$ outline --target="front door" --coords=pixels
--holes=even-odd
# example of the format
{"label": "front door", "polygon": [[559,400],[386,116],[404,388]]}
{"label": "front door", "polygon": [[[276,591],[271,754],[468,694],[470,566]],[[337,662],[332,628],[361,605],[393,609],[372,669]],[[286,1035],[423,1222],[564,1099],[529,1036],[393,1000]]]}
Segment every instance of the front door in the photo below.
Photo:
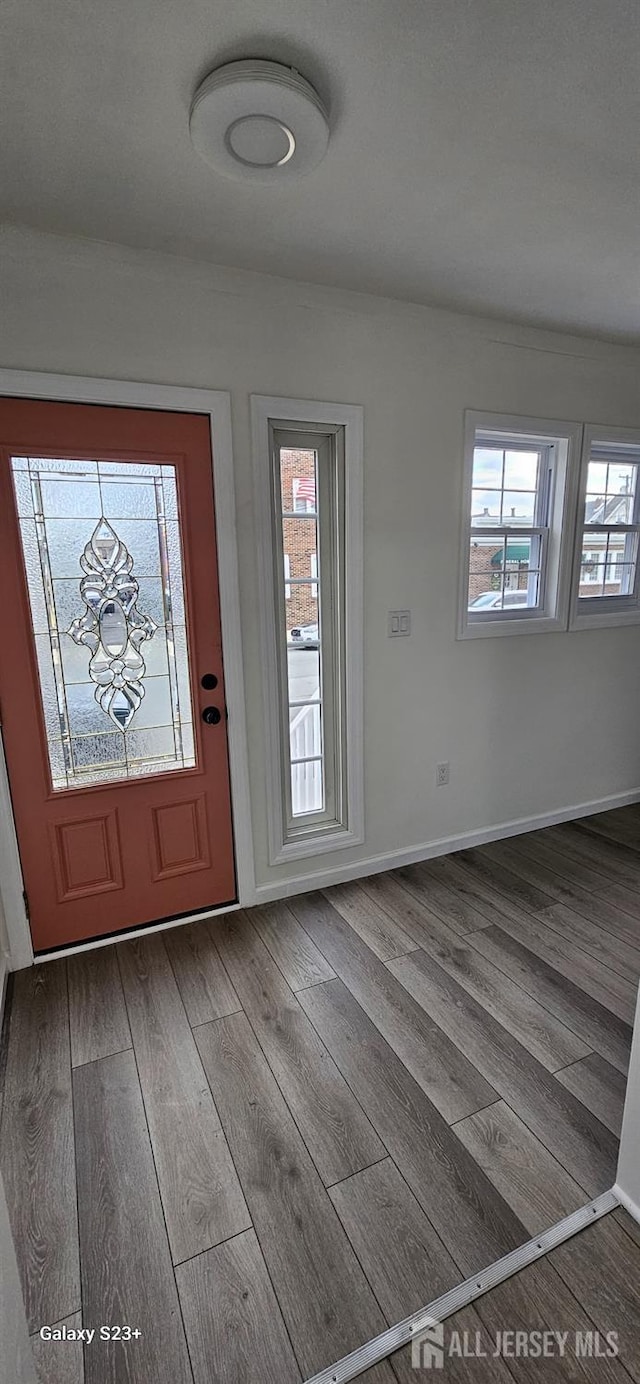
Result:
{"label": "front door", "polygon": [[41,951],[233,901],[236,895],[220,624],[209,419],[202,415],[3,398],[0,403],[0,701],[6,756],[34,949]]}

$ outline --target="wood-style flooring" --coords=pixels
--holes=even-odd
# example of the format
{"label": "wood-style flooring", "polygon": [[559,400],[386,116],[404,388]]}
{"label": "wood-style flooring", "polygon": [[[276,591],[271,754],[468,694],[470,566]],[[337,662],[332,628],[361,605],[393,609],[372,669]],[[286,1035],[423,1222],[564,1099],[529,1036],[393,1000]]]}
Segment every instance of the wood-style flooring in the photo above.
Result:
{"label": "wood-style flooring", "polygon": [[[46,963],[14,975],[5,1040],[0,1158],[38,1369],[43,1384],[297,1384],[612,1186],[640,964],[640,806],[625,808],[274,904]],[[620,1358],[544,1362],[544,1382],[557,1378],[640,1381],[640,1234],[617,1212],[460,1314],[454,1328],[491,1335],[501,1328],[621,1330]],[[450,1379],[541,1380],[536,1360],[446,1361]],[[37,1337],[42,1324],[129,1327],[142,1333],[134,1339],[48,1345]],[[417,1378],[403,1352],[365,1375],[370,1384],[399,1384]]]}

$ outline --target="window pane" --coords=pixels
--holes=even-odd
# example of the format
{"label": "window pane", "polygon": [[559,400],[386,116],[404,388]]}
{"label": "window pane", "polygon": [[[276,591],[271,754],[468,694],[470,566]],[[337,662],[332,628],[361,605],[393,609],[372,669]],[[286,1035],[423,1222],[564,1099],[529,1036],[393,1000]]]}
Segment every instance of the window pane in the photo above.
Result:
{"label": "window pane", "polygon": [[310,762],[296,764],[291,766],[292,811],[293,816],[299,816],[312,812],[321,812],[324,808],[324,782],[323,767],[321,759]]}
{"label": "window pane", "polygon": [[317,589],[311,578],[318,574],[315,568],[317,549],[317,522],[315,514],[304,518],[283,518],[283,548],[288,560],[285,575],[287,584],[285,618],[288,644],[299,642],[301,637],[299,633],[292,634],[292,631],[303,631],[302,638],[317,643],[319,622]]}
{"label": "window pane", "polygon": [[175,469],[146,463],[81,462],[57,458],[15,459],[13,466],[16,491],[23,514],[21,535],[33,620],[53,787],[63,789],[194,765],[189,665],[185,629],[173,623],[184,611],[181,547],[177,521],[166,521],[163,484],[175,489]]}
{"label": "window pane", "polygon": [[587,495],[603,496],[606,494],[607,482],[607,464],[598,462],[590,461],[588,466],[587,481]]}
{"label": "window pane", "polygon": [[476,446],[474,450],[473,463],[473,487],[478,489],[489,488],[501,488],[502,484],[503,460],[504,454],[502,449],[494,449],[480,446]]}
{"label": "window pane", "polygon": [[287,653],[289,703],[306,702],[318,700],[320,695],[320,651],[308,644],[294,647],[289,647]]}
{"label": "window pane", "polygon": [[505,491],[503,494],[501,524],[506,525],[521,526],[534,523],[536,494],[519,491]]}
{"label": "window pane", "polygon": [[636,489],[636,483],[637,469],[636,465],[627,463],[610,463],[608,468],[607,491],[609,495],[623,495],[634,496]]}
{"label": "window pane", "polygon": [[314,513],[316,508],[316,453],[314,449],[292,449],[280,448],[281,485],[281,500],[283,513]]}
{"label": "window pane", "polygon": [[510,490],[536,491],[538,484],[538,474],[540,455],[537,451],[528,452],[516,450],[505,452],[504,488]]}
{"label": "window pane", "polygon": [[472,494],[472,526],[478,526],[484,524],[488,526],[495,526],[501,523],[501,490],[474,490]]}
{"label": "window pane", "polygon": [[322,756],[321,710],[319,703],[315,702],[307,705],[291,708],[289,713],[290,723],[290,752],[292,764],[297,761]]}
{"label": "window pane", "polygon": [[625,535],[592,530],[584,530],[580,572],[579,596],[586,598],[597,596],[615,597],[629,594],[634,589],[637,537],[634,533]]}
{"label": "window pane", "polygon": [[512,538],[495,538],[477,541],[474,535],[470,547],[468,609],[474,611],[507,609],[511,607],[536,607],[540,599],[539,540],[517,534]]}
{"label": "window pane", "polygon": [[317,455],[315,449],[290,449],[281,447],[279,453],[282,538],[282,552],[286,554],[285,613],[289,714],[289,743],[291,783],[291,809],[294,816],[325,811],[324,755],[321,714],[322,653],[320,637],[322,594],[318,560],[318,532]]}
{"label": "window pane", "polygon": [[588,598],[598,595],[613,598],[630,595],[634,590],[637,557],[638,535],[633,532],[626,534],[586,529],[583,534],[583,542],[580,572],[579,597]]}

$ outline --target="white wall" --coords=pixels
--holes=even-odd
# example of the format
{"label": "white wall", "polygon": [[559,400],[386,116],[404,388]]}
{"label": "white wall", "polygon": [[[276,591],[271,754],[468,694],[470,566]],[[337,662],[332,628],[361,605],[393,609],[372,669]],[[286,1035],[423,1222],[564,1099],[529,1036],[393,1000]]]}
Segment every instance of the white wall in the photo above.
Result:
{"label": "white wall", "polygon": [[[640,786],[639,700],[640,628],[456,642],[455,631],[463,411],[466,407],[631,426],[640,424],[640,351],[203,265],[181,259],[11,230],[4,236],[0,361],[3,366],[226,389],[232,394],[244,649],[257,880],[264,884],[453,836],[635,790]],[[363,404],[365,417],[365,668],[366,843],[364,847],[269,870],[266,852],[260,657],[257,627],[248,398],[251,392]],[[407,606],[413,611],[413,634],[408,640],[386,639],[386,611]],[[449,787],[435,790],[435,763],[451,760]]]}

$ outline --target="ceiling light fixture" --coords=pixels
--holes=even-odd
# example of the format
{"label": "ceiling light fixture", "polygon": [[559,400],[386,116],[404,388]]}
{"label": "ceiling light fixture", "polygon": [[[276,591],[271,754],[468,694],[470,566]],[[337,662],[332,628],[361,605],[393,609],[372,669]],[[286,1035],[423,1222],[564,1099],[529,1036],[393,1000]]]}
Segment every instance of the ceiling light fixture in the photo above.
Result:
{"label": "ceiling light fixture", "polygon": [[211,72],[195,93],[190,114],[190,133],[195,149],[208,164],[226,177],[267,183],[310,171],[324,156],[329,142],[329,126],[327,113],[317,92],[296,70],[271,61],[245,60],[227,64]]}

